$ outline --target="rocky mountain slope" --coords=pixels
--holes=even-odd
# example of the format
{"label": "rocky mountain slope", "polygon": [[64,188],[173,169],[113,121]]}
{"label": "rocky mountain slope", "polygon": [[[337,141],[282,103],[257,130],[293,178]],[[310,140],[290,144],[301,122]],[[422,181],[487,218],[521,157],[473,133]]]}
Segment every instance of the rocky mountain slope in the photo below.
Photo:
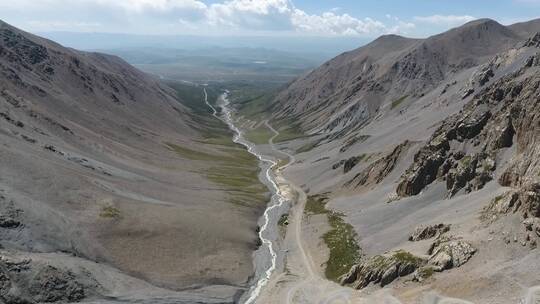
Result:
{"label": "rocky mountain slope", "polygon": [[[210,182],[204,171],[220,165],[212,159],[228,160],[237,148],[203,143],[213,139],[203,133],[222,134],[207,127],[216,124],[219,130],[227,129],[216,122],[205,122],[178,99],[175,91],[135,69],[117,57],[68,49],[0,22],[0,303],[26,303],[72,301],[95,297],[180,297],[187,301],[231,302],[246,283],[252,272],[251,254],[256,242],[255,229],[260,207],[230,203],[229,195],[222,185]],[[175,290],[205,287],[180,294],[154,286]],[[204,107],[203,95],[197,101]]]}
{"label": "rocky mountain slope", "polygon": [[439,85],[446,79],[453,77],[463,71],[483,63],[492,56],[512,46],[532,33],[534,28],[538,28],[538,24],[532,22],[506,27],[492,20],[483,18],[447,32],[424,39],[411,39],[394,35],[382,36],[371,43],[354,51],[345,53],[326,63],[319,68],[291,83],[276,99],[275,110],[279,118],[295,119],[300,120],[300,127],[305,131],[335,131],[345,127],[362,125],[368,122],[379,114],[394,110],[399,111],[405,105],[413,102]]}
{"label": "rocky mountain slope", "polygon": [[[283,130],[295,129],[308,134],[281,144],[281,148],[296,152],[294,165],[287,169],[286,176],[300,185],[313,197],[322,195],[328,199],[327,206],[354,228],[362,256],[349,271],[341,276],[340,283],[377,293],[380,286],[391,286],[393,294],[404,303],[417,303],[429,293],[466,300],[475,303],[518,303],[534,296],[540,282],[536,274],[540,269],[538,243],[540,235],[538,207],[540,172],[538,149],[540,84],[539,56],[540,24],[538,20],[507,26],[484,18],[427,39],[418,40],[394,36],[383,36],[366,46],[338,57],[292,83],[279,94],[274,104],[272,122]],[[323,228],[320,235],[327,235]]]}

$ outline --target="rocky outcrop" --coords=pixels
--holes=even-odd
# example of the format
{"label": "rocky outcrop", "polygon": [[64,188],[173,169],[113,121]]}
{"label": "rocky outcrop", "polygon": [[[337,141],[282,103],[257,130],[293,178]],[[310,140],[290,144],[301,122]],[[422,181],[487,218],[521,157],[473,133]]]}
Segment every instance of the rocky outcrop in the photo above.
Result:
{"label": "rocky outcrop", "polygon": [[0,194],[0,228],[9,229],[14,229],[22,226],[21,220],[22,210],[15,208],[13,202],[6,199],[6,197]]}
{"label": "rocky outcrop", "polygon": [[535,234],[527,234],[526,242],[537,242],[533,237],[540,237],[540,183],[532,183],[507,192],[494,198],[482,213],[482,218],[487,221],[495,221],[501,216],[517,213],[520,213],[523,219],[523,224],[527,232],[532,232]]}
{"label": "rocky outcrop", "polygon": [[[517,154],[498,181],[505,186],[519,186],[537,179],[540,175],[540,117],[540,78],[537,68],[522,62],[520,68],[489,85],[474,97],[461,112],[445,120],[424,147],[415,155],[413,163],[403,175],[396,191],[400,197],[417,195],[427,186],[436,181],[445,181],[449,196],[453,196],[462,190],[468,192],[480,189],[494,178],[493,174],[497,166],[497,156],[501,150],[517,144]],[[500,66],[505,56],[501,56],[494,59],[493,67]],[[528,49],[513,52],[529,52],[532,50]]]}
{"label": "rocky outcrop", "polygon": [[29,259],[14,259],[4,256],[0,256],[0,303],[13,304],[25,303],[29,304],[40,303],[55,303],[78,302],[84,299],[86,295],[86,288],[80,283],[72,272],[68,270],[63,270],[46,264],[36,263]]}
{"label": "rocky outcrop", "polygon": [[419,241],[428,239],[439,236],[444,233],[448,232],[450,229],[450,225],[446,225],[441,223],[440,224],[425,226],[420,226],[416,228],[409,238],[409,241]]}
{"label": "rocky outcrop", "polygon": [[429,257],[426,259],[402,250],[396,251],[390,254],[380,255],[375,256],[365,259],[360,263],[352,267],[350,271],[340,278],[340,283],[358,289],[366,288],[371,283],[380,285],[382,287],[386,286],[398,278],[406,276],[414,273],[413,278],[417,281],[422,281],[429,277],[435,272],[439,272],[461,266],[471,259],[477,250],[471,244],[467,242],[451,236],[440,235],[431,246],[428,252]]}
{"label": "rocky outcrop", "polygon": [[85,292],[83,286],[75,279],[74,274],[68,271],[63,271],[52,266],[47,265],[39,270],[29,283],[29,293],[32,297],[34,301],[39,303],[44,302],[50,303],[63,301],[68,302],[76,302],[82,300],[85,296]]}
{"label": "rocky outcrop", "polygon": [[372,283],[378,284],[382,287],[387,285],[396,279],[411,274],[418,268],[426,263],[424,259],[417,257],[406,251],[397,251],[388,255],[380,255],[369,258],[365,260],[361,263],[352,267],[351,270],[340,279],[340,283],[343,285],[350,285],[357,289],[362,289]]}
{"label": "rocky outcrop", "polygon": [[357,187],[378,184],[392,172],[398,162],[409,149],[413,143],[409,141],[406,141],[401,144],[395,147],[392,152],[374,162],[355,176],[352,180],[348,181],[345,185],[347,187]]}
{"label": "rocky outcrop", "polygon": [[540,33],[535,33],[537,34],[527,40],[524,44],[524,47],[531,47],[540,48]]}
{"label": "rocky outcrop", "polygon": [[346,160],[343,165],[343,170],[345,174],[349,172],[361,161],[365,158],[366,158],[366,154],[363,154],[358,156],[352,157]]}
{"label": "rocky outcrop", "polygon": [[432,266],[435,271],[441,271],[462,266],[464,264],[476,253],[476,249],[469,243],[461,240],[453,240],[447,237],[442,237],[434,243],[430,249],[431,255],[427,263]]}

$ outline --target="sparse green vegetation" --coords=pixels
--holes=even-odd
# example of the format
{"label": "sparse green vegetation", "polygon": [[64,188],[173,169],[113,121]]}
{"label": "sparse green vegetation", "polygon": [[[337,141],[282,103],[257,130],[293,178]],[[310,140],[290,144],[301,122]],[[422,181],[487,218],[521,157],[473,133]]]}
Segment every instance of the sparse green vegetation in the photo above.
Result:
{"label": "sparse green vegetation", "polygon": [[419,265],[424,262],[423,261],[422,259],[416,256],[415,256],[409,252],[403,250],[399,250],[393,253],[393,257],[398,261],[399,261],[403,263],[407,263],[412,264]]}
{"label": "sparse green vegetation", "polygon": [[432,277],[435,272],[434,268],[431,266],[424,266],[426,267],[422,267],[417,270],[417,276],[423,280]]}
{"label": "sparse green vegetation", "polygon": [[274,139],[275,144],[276,143],[288,141],[300,138],[307,137],[302,131],[299,125],[291,125],[284,128],[281,128],[278,130],[280,134]]}
{"label": "sparse green vegetation", "polygon": [[288,214],[283,214],[280,218],[278,222],[278,225],[281,227],[287,226],[289,223],[288,218]]}
{"label": "sparse green vegetation", "polygon": [[[171,82],[166,83],[176,91],[176,95],[183,105],[188,107],[196,113],[200,114],[205,113],[210,113],[210,110],[206,104],[204,98],[204,92],[202,87],[180,83],[181,82]],[[209,93],[209,100],[211,100],[211,97]]]}
{"label": "sparse green vegetation", "polygon": [[279,159],[277,163],[276,168],[279,168],[284,166],[288,164],[289,160],[290,159]]}
{"label": "sparse green vegetation", "polygon": [[246,139],[255,144],[267,144],[272,136],[274,136],[273,132],[264,124],[260,124],[257,128],[247,131],[245,135]]}
{"label": "sparse green vegetation", "polygon": [[266,116],[271,112],[272,103],[275,97],[275,92],[277,88],[275,84],[263,83],[256,84],[250,83],[237,83],[233,84],[228,84],[227,87],[231,92],[230,96],[229,96],[231,103],[235,105],[239,116],[249,117],[252,120],[257,120],[261,121],[269,117]]}
{"label": "sparse green vegetation", "polygon": [[311,151],[313,149],[318,146],[319,142],[320,141],[311,141],[301,146],[298,150],[297,148],[296,153],[303,153]]}
{"label": "sparse green vegetation", "polygon": [[360,260],[360,248],[358,245],[356,240],[357,236],[352,226],[344,221],[341,214],[333,212],[328,213],[329,224],[333,228],[322,237],[330,250],[330,255],[326,265],[325,274],[327,278],[336,281],[341,276],[350,270],[350,268]]}
{"label": "sparse green vegetation", "polygon": [[397,107],[404,101],[408,98],[408,95],[405,95],[403,96],[398,99],[393,101],[391,105],[391,109],[393,109]]}
{"label": "sparse green vegetation", "polygon": [[[191,126],[200,133],[201,137],[199,144],[203,146],[207,145],[206,151],[196,150],[174,143],[164,143],[167,147],[182,157],[190,160],[203,161],[206,167],[201,168],[201,172],[212,182],[223,189],[228,195],[227,199],[230,203],[247,206],[263,205],[267,200],[268,188],[258,180],[258,174],[260,170],[257,158],[251,154],[241,145],[232,142],[233,135],[225,123],[209,114],[208,108],[204,101],[204,94],[200,95],[183,85],[174,86],[184,104],[193,109],[192,115],[197,124]],[[215,103],[219,90],[207,87],[210,103]],[[192,87],[201,91],[202,87]]]}
{"label": "sparse green vegetation", "polygon": [[115,218],[115,219],[120,217],[120,210],[114,206],[108,205],[103,207],[100,213],[100,217],[107,218]]}
{"label": "sparse green vegetation", "polygon": [[328,198],[324,195],[315,195],[311,196],[308,196],[306,203],[305,210],[304,210],[308,215],[310,214],[314,215],[319,214],[326,214],[329,212],[326,208],[325,206],[328,201]]}
{"label": "sparse green vegetation", "polygon": [[361,256],[360,252],[360,248],[357,243],[357,235],[352,226],[344,221],[342,214],[326,209],[325,206],[329,199],[324,195],[316,195],[314,196],[309,196],[306,205],[305,211],[308,215],[323,214],[327,214],[329,225],[331,226],[331,230],[324,234],[322,237],[330,251],[330,255],[326,264],[325,275],[329,280],[337,281],[339,277],[349,271],[352,266],[358,262]]}
{"label": "sparse green vegetation", "polygon": [[205,161],[216,160],[215,156],[199,151],[192,150],[188,148],[176,144],[170,143],[165,143],[166,146],[173,151],[183,158],[185,158],[191,160],[196,160]]}
{"label": "sparse green vegetation", "polygon": [[469,155],[467,155],[463,157],[460,161],[460,165],[463,167],[469,167],[471,163],[472,159],[473,158]]}

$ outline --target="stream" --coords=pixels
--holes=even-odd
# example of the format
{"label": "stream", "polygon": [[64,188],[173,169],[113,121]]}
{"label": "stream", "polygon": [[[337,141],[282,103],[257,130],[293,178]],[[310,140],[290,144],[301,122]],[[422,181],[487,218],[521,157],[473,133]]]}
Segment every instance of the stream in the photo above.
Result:
{"label": "stream", "polygon": [[[268,205],[259,221],[259,230],[258,235],[262,244],[254,254],[255,275],[250,288],[240,299],[240,303],[249,304],[255,303],[262,290],[268,283],[270,278],[277,266],[279,251],[275,242],[278,237],[278,223],[279,217],[288,209],[287,198],[281,192],[272,171],[277,164],[275,160],[261,154],[255,149],[255,145],[245,138],[242,131],[236,126],[233,117],[233,111],[230,106],[230,102],[228,98],[228,92],[223,93],[219,98],[217,106],[221,108],[221,114],[208,102],[206,90],[205,91],[205,102],[213,112],[213,116],[225,122],[234,133],[233,142],[240,144],[246,147],[247,151],[259,159],[260,166],[262,170],[259,178],[263,184],[267,185],[272,194],[271,200]],[[269,140],[269,144],[272,144],[273,139],[280,134],[276,132],[274,136]]]}

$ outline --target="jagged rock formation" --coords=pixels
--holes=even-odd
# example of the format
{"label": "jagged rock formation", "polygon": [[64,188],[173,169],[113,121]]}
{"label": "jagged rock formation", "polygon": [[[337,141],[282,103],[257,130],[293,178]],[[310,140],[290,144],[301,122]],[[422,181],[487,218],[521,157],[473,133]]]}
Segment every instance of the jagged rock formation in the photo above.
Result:
{"label": "jagged rock formation", "polygon": [[435,237],[437,237],[444,233],[448,232],[450,229],[450,225],[446,225],[441,223],[440,224],[424,226],[420,226],[416,228],[409,238],[409,241],[419,241],[429,239]]}
{"label": "jagged rock formation", "polygon": [[[414,163],[403,176],[402,180],[397,189],[397,194],[403,197],[418,194],[428,185],[437,180],[446,181],[449,196],[453,196],[462,189],[468,192],[480,189],[493,178],[493,173],[497,166],[496,157],[501,150],[512,146],[515,138],[517,145],[517,154],[509,167],[499,179],[502,186],[519,186],[524,183],[537,179],[540,168],[537,145],[539,133],[537,126],[538,118],[537,112],[539,88],[538,65],[533,64],[540,55],[540,50],[527,42],[524,46],[512,52],[521,54],[526,59],[517,70],[503,77],[477,94],[471,102],[459,113],[445,120],[425,146],[415,156]],[[497,64],[497,69],[505,68],[506,64]],[[492,61],[497,63],[503,56],[499,56]]]}
{"label": "jagged rock formation", "polygon": [[429,252],[430,256],[428,261],[428,265],[432,266],[435,271],[441,271],[462,266],[464,264],[476,253],[476,249],[470,244],[464,241],[451,238],[452,237],[441,236],[431,245]]}
{"label": "jagged rock formation", "polygon": [[78,302],[85,298],[88,289],[95,287],[85,286],[76,279],[74,274],[68,270],[62,270],[52,266],[39,264],[27,259],[18,260],[3,256],[0,256],[0,301],[7,304],[26,303],[31,304],[35,303]]}
{"label": "jagged rock formation", "polygon": [[399,250],[388,254],[373,256],[352,267],[351,270],[340,279],[341,285],[349,285],[357,289],[361,289],[367,287],[370,283],[378,284],[383,287],[391,283],[398,278],[413,274],[415,280],[422,281],[434,273],[461,266],[469,261],[476,252],[476,249],[470,244],[458,238],[439,235],[439,237],[434,241],[429,250],[429,258],[422,258],[405,251]]}
{"label": "jagged rock formation", "polygon": [[364,259],[361,263],[353,266],[349,272],[341,277],[339,282],[343,285],[349,285],[357,289],[361,289],[367,287],[370,283],[378,284],[383,287],[389,284],[398,278],[413,274],[414,279],[418,281],[423,281],[435,272],[441,272],[452,268],[456,268],[461,266],[471,259],[477,250],[469,243],[454,237],[449,236],[439,235],[437,239],[433,242],[428,252],[429,257],[425,258],[417,256],[402,250],[396,251],[390,254],[379,255]]}
{"label": "jagged rock formation", "polygon": [[[347,187],[357,187],[378,184],[393,171],[397,163],[413,144],[407,140],[397,146],[388,154],[372,163],[358,174],[354,176],[352,180],[348,181],[345,185]],[[356,158],[354,158],[354,165],[349,166],[349,170],[357,164]],[[346,161],[344,165],[348,165]]]}
{"label": "jagged rock formation", "polygon": [[407,252],[403,251],[397,251],[388,255],[380,255],[369,258],[359,264],[352,267],[351,270],[340,279],[340,283],[343,285],[350,285],[357,289],[361,289],[367,286],[371,283],[378,284],[382,287],[387,285],[396,279],[411,274],[418,268],[426,263],[426,261]]}

